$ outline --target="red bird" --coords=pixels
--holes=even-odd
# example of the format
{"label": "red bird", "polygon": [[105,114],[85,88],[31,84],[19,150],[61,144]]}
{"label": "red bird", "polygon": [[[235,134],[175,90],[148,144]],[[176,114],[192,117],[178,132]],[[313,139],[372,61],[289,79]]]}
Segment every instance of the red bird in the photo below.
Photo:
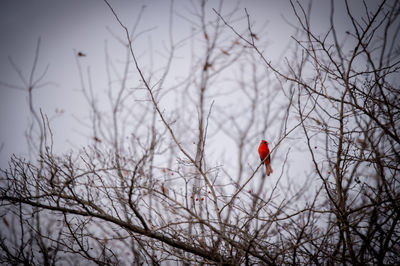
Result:
{"label": "red bird", "polygon": [[270,152],[268,146],[269,143],[267,141],[263,140],[262,140],[258,149],[258,152],[262,161],[264,161],[266,168],[266,173],[268,177],[273,171],[270,164],[271,160]]}

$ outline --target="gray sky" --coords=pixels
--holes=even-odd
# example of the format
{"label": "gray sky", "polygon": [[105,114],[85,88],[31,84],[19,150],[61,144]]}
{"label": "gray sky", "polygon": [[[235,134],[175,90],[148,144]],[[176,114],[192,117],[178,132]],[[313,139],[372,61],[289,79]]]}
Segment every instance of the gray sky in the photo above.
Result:
{"label": "gray sky", "polygon": [[[0,5],[0,81],[22,87],[22,83],[11,66],[9,56],[26,76],[30,73],[37,41],[41,37],[40,56],[37,73],[42,72],[48,64],[49,68],[45,80],[53,84],[35,91],[35,105],[42,108],[51,118],[58,110],[65,110],[64,114],[53,122],[56,140],[68,146],[71,141],[75,142],[83,132],[78,131],[79,126],[72,116],[80,116],[86,112],[85,103],[79,91],[79,77],[73,50],[82,51],[88,55],[80,61],[86,66],[90,66],[94,77],[104,77],[104,53],[105,41],[113,38],[106,28],[108,27],[120,35],[121,29],[105,3],[100,0],[41,0],[29,1],[1,0]],[[3,147],[0,153],[0,166],[4,166],[12,152],[20,153],[26,149],[24,134],[28,122],[27,93],[0,85],[0,143]],[[273,57],[283,52],[282,49],[289,40],[292,30],[283,19],[294,20],[289,2],[278,0],[245,0],[240,7],[246,7],[254,20],[261,26],[267,21],[267,32],[270,45],[266,55]],[[123,21],[129,26],[133,24],[140,9],[145,3],[147,7],[141,25],[143,29],[155,27],[151,35],[156,50],[166,36],[169,13],[169,1],[143,0],[128,1],[109,0]],[[322,28],[327,19],[328,1],[316,1],[314,9],[318,9],[313,18]],[[174,34],[179,37],[181,32],[189,31],[183,19],[175,18]],[[175,1],[175,11],[184,14],[190,6],[190,1]],[[121,57],[121,53],[115,46],[109,45],[113,55]],[[216,16],[210,8],[207,16]],[[237,1],[226,1],[227,7]],[[217,1],[209,1],[210,7]],[[346,23],[339,19],[339,24]],[[141,49],[147,49],[144,45]],[[96,80],[101,84],[102,80]]]}
{"label": "gray sky", "polygon": [[[56,134],[56,140],[63,142],[74,139],[81,133],[76,131],[78,127],[72,119],[72,115],[79,115],[85,112],[84,102],[79,91],[79,77],[74,57],[73,49],[84,52],[88,55],[80,60],[86,65],[91,66],[93,76],[104,75],[104,68],[95,68],[104,64],[104,51],[105,41],[113,38],[107,30],[107,26],[120,35],[121,31],[105,2],[98,0],[71,0],[67,1],[55,0],[17,1],[11,0],[2,0],[0,4],[0,81],[13,85],[22,86],[23,84],[12,67],[9,56],[27,77],[30,71],[38,38],[41,37],[40,55],[37,73],[42,71],[49,64],[49,70],[44,80],[53,84],[35,91],[35,107],[41,107],[50,117],[56,113],[56,109],[65,111],[64,115],[54,120],[53,125]],[[27,93],[23,91],[8,88],[0,86],[0,141],[3,145],[0,160],[3,166],[11,152],[20,152],[26,149],[24,137],[28,119],[28,111],[26,103]],[[152,0],[118,1],[109,1],[126,25],[133,25],[140,8],[146,4],[146,9],[141,23],[142,29],[157,27],[152,34],[152,41],[155,46],[163,41],[167,28],[169,13],[169,1]],[[289,6],[283,1],[270,1],[253,0],[245,2],[245,6],[255,20],[268,21],[271,28],[270,32],[281,38],[287,39],[291,32],[276,30],[283,25],[287,28],[280,16],[290,11]],[[191,5],[190,1],[175,1],[175,9],[183,15]],[[179,37],[181,30],[188,30],[188,25],[184,25],[184,21],[177,18],[174,29],[175,36]],[[113,55],[120,56],[119,51],[113,50]],[[209,16],[215,15],[210,8]],[[237,1],[225,1],[229,4]]]}

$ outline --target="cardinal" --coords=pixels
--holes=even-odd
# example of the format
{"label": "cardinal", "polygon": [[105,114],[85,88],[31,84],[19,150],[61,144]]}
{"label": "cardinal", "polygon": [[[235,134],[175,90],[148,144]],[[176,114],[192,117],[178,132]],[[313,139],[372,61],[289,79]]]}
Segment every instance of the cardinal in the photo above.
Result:
{"label": "cardinal", "polygon": [[258,152],[262,161],[264,161],[266,168],[266,173],[268,177],[273,171],[270,164],[271,160],[270,152],[268,146],[269,143],[265,140],[262,140],[258,149]]}

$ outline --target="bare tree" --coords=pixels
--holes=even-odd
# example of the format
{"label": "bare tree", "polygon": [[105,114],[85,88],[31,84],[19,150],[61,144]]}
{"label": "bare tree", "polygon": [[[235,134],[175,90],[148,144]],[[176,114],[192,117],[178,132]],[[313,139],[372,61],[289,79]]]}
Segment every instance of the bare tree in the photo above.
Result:
{"label": "bare tree", "polygon": [[[106,106],[91,81],[90,68],[84,69],[76,52],[77,66],[80,75],[82,91],[90,110],[90,144],[66,155],[53,153],[53,135],[48,117],[33,105],[33,90],[40,87],[44,75],[36,75],[39,53],[39,43],[29,81],[23,85],[28,94],[32,126],[27,138],[31,141],[33,160],[12,156],[8,169],[1,170],[1,213],[3,221],[0,246],[2,262],[12,264],[152,264],[157,265],[166,263],[235,265],[242,264],[280,265],[399,264],[399,105],[398,72],[399,65],[398,40],[400,3],[384,1],[375,6],[364,4],[364,17],[356,17],[346,0],[344,4],[351,26],[344,35],[335,24],[335,5],[331,2],[330,29],[320,34],[312,30],[311,7],[291,2],[297,24],[292,58],[277,66],[263,55],[266,39],[263,31],[256,28],[249,14],[235,8],[227,12],[220,6],[212,12],[205,1],[194,2],[190,19],[183,14],[178,15],[193,23],[190,35],[178,38],[174,34],[174,5],[171,1],[169,39],[162,58],[154,63],[151,50],[140,57],[135,44],[142,35],[151,34],[151,29],[140,30],[141,11],[133,27],[128,29],[109,2],[104,0],[122,31],[122,35],[110,32],[126,51],[122,66],[115,63],[107,46],[105,51],[107,79]],[[266,135],[271,137],[274,175],[266,178],[256,152],[259,141]],[[313,167],[300,176],[293,163],[295,148],[306,149]],[[184,66],[178,65],[178,52],[186,49],[191,58]],[[292,145],[302,139],[304,145]]]}
{"label": "bare tree", "polygon": [[280,80],[290,82],[287,91],[295,89],[296,93],[293,103],[293,108],[299,117],[309,152],[322,187],[317,200],[309,211],[308,220],[292,230],[299,233],[298,241],[294,242],[292,248],[292,263],[321,264],[326,261],[330,264],[382,265],[399,263],[399,161],[399,92],[398,85],[400,57],[398,50],[399,15],[400,7],[399,3],[394,1],[383,1],[374,7],[363,2],[364,14],[359,18],[348,1],[344,1],[346,16],[350,23],[348,30],[338,29],[335,23],[335,2],[331,1],[329,30],[319,33],[312,30],[311,15],[311,2],[307,8],[296,2],[291,2],[294,13],[297,19],[299,36],[295,37],[297,48],[294,59],[288,61],[286,70],[276,67],[264,57],[259,48],[252,39],[245,38],[226,22],[236,35],[249,44],[262,59],[267,67],[275,73]]}

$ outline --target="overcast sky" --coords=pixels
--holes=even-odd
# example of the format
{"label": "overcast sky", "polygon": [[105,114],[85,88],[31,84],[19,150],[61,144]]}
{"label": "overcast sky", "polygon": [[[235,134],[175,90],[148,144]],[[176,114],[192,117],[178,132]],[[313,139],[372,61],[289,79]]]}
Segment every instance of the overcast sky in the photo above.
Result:
{"label": "overcast sky", "polygon": [[[9,57],[24,75],[28,75],[31,67],[38,38],[41,37],[40,55],[38,67],[38,74],[49,64],[49,69],[45,79],[52,84],[35,92],[35,106],[43,109],[51,117],[59,110],[66,111],[62,117],[55,120],[53,126],[56,130],[56,141],[73,141],[80,133],[72,115],[80,115],[85,111],[84,102],[79,91],[79,77],[73,51],[82,51],[88,55],[82,59],[83,64],[92,66],[92,73],[94,77],[103,75],[105,70],[95,66],[104,65],[104,53],[105,41],[113,38],[107,28],[108,27],[120,35],[121,29],[103,0],[41,0],[29,1],[1,0],[0,5],[0,82],[20,86],[24,86],[12,66]],[[19,153],[26,149],[24,135],[28,120],[27,93],[21,90],[12,89],[0,84],[0,143],[2,147],[0,154],[0,166],[4,166],[11,152]],[[245,6],[259,26],[268,21],[266,30],[270,44],[267,54],[272,57],[280,53],[294,31],[284,20],[295,21],[288,1],[274,0],[245,0],[241,5],[242,11]],[[166,35],[169,15],[169,1],[143,0],[110,0],[111,4],[127,26],[132,26],[141,7],[146,4],[146,8],[141,25],[143,29],[156,27],[152,33],[153,43],[156,47],[161,44]],[[329,1],[316,1],[313,18],[317,25],[326,26]],[[186,15],[191,6],[190,1],[175,1],[175,12]],[[178,36],[189,29],[182,19],[177,18],[174,28],[174,34]],[[208,16],[215,16],[211,8],[218,1],[209,1]],[[341,20],[341,13],[337,15],[339,25],[345,29],[345,21]],[[117,56],[123,51],[113,50],[113,54]],[[227,7],[236,1],[226,1]]]}

